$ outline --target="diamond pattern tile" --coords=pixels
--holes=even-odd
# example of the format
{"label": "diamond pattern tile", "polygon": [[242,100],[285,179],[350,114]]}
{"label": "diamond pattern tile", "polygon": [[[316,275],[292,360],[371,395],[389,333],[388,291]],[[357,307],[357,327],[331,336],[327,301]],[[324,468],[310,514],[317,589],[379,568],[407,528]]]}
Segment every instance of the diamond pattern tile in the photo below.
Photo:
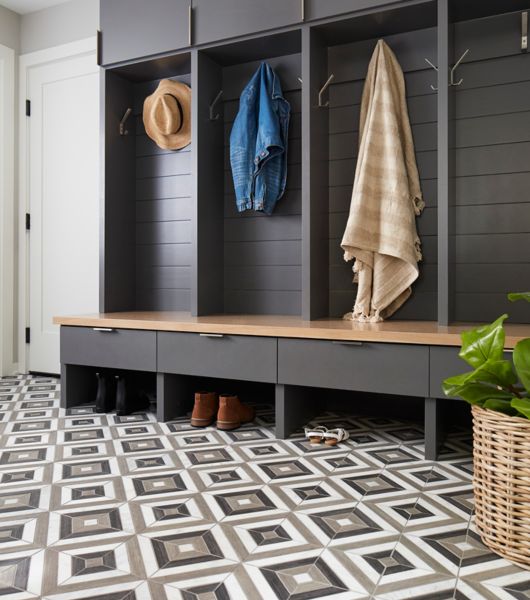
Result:
{"label": "diamond pattern tile", "polygon": [[472,466],[468,433],[457,431],[449,437],[439,463],[422,459],[423,431],[419,424],[377,416],[359,418],[329,411],[314,422],[348,429],[351,438],[334,448],[310,445],[299,432],[288,440],[274,439],[274,413],[268,405],[256,405],[257,421],[232,432],[192,428],[187,417],[159,425],[153,413],[143,412],[124,417],[96,414],[92,405],[59,409],[59,381],[51,377],[15,377],[0,380],[0,598],[7,600],[299,600],[329,598],[336,600],[439,600],[530,599],[530,573],[496,556],[483,545],[473,523]]}

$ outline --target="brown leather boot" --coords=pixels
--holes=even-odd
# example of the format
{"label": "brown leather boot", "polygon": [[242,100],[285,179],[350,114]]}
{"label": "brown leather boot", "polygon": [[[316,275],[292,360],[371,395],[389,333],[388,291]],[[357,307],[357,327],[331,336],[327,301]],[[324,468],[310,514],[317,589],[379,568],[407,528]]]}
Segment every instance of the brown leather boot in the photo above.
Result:
{"label": "brown leather boot", "polygon": [[217,417],[217,428],[223,430],[230,430],[238,428],[243,424],[253,421],[255,415],[254,408],[250,406],[241,403],[237,396],[229,394],[221,394],[219,398],[219,409]]}
{"label": "brown leather boot", "polygon": [[195,400],[191,418],[191,425],[194,427],[206,427],[212,424],[216,418],[219,406],[219,401],[217,393],[213,392],[205,392],[203,391],[195,393]]}

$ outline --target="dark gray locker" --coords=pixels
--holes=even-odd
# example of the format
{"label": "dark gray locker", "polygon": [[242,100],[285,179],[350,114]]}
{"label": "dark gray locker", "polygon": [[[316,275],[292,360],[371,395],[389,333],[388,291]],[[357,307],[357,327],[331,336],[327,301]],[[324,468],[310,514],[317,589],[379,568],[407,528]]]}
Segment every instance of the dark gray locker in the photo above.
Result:
{"label": "dark gray locker", "polygon": [[189,0],[151,0],[147,2],[143,0],[102,0],[100,4],[100,23],[102,34],[101,48],[102,64],[105,65],[166,52],[184,47],[189,45]]}
{"label": "dark gray locker", "polygon": [[281,27],[301,22],[302,18],[302,5],[300,0],[246,0],[242,2],[238,0],[193,0],[193,17],[192,38],[193,44],[201,44]]}

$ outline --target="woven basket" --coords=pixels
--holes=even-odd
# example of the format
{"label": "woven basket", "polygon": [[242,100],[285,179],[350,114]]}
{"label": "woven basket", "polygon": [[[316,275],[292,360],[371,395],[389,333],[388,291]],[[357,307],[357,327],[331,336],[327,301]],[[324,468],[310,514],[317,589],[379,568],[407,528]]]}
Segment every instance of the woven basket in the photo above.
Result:
{"label": "woven basket", "polygon": [[530,570],[530,420],[510,416],[494,411],[473,406],[473,436],[474,488],[476,519],[476,525],[485,545],[503,557]]}

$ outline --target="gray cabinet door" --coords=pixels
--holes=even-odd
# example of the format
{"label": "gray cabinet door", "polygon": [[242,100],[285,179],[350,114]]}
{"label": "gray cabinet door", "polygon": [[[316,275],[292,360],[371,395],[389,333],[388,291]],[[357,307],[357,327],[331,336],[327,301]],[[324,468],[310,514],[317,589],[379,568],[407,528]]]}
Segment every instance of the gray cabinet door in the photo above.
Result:
{"label": "gray cabinet door", "polygon": [[328,17],[366,9],[368,8],[382,6],[396,1],[394,0],[309,0],[305,0],[305,20],[311,20]]}
{"label": "gray cabinet door", "polygon": [[[445,379],[452,376],[472,371],[472,368],[464,360],[459,357],[460,347],[444,347],[430,346],[430,396],[433,398],[446,398],[442,388],[442,384]],[[504,356],[504,360],[511,360],[512,356],[512,351],[505,351]]]}
{"label": "gray cabinet door", "polygon": [[302,18],[302,9],[301,0],[193,0],[193,29],[192,38],[194,44],[201,44],[281,27],[301,22]]}
{"label": "gray cabinet door", "polygon": [[276,383],[277,375],[277,338],[263,337],[208,334],[158,332],[158,372],[209,377]]}
{"label": "gray cabinet door", "polygon": [[429,346],[398,344],[341,342],[293,339],[278,339],[278,383],[306,386],[424,397],[428,395],[429,387]]}
{"label": "gray cabinet door", "polygon": [[60,332],[60,351],[62,364],[90,366],[154,372],[156,368],[156,332],[152,331],[66,326],[62,326]]}
{"label": "gray cabinet door", "polygon": [[102,62],[105,65],[166,52],[187,46],[189,42],[189,19],[188,15],[190,0],[101,0],[100,7],[100,25],[102,33],[102,46],[101,50]]}

